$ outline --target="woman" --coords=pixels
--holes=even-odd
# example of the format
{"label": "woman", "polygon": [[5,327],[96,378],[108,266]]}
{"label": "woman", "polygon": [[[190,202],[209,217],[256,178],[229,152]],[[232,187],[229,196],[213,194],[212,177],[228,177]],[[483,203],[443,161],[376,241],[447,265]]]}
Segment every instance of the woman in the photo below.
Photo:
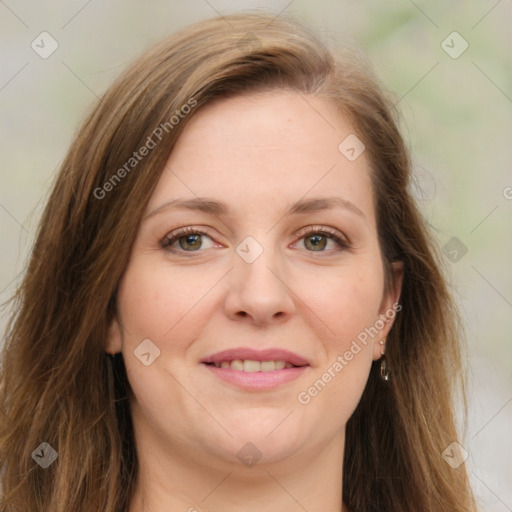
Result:
{"label": "woman", "polygon": [[2,355],[0,456],[2,463],[3,511],[232,511],[464,511],[475,510],[456,430],[452,394],[461,379],[461,343],[456,314],[430,237],[408,189],[411,162],[394,118],[393,105],[360,57],[344,49],[334,54],[297,23],[269,16],[239,14],[195,24],[149,50],[123,73],[84,122],[65,159],[44,213],[26,276],[18,292]]}

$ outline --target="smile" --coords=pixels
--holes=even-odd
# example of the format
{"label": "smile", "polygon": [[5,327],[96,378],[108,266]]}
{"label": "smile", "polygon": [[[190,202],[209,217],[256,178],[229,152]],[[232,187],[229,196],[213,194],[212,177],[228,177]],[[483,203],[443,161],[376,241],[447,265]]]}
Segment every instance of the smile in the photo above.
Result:
{"label": "smile", "polygon": [[282,360],[261,361],[248,359],[243,360],[239,359],[237,359],[230,361],[223,361],[219,363],[208,363],[218,368],[228,368],[232,370],[247,372],[251,373],[258,372],[272,372],[278,370],[286,369],[296,367],[289,362]]}

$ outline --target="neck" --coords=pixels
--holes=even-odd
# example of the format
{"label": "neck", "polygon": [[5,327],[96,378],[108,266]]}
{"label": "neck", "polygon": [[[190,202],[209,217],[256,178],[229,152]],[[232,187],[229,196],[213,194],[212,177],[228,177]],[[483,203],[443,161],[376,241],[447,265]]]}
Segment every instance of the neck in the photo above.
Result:
{"label": "neck", "polygon": [[347,512],[346,508],[342,507],[342,467],[344,443],[344,431],[339,431],[320,450],[315,446],[305,446],[294,453],[280,459],[276,457],[271,463],[258,463],[251,467],[205,454],[203,450],[170,441],[151,435],[137,436],[137,429],[135,425],[139,474],[135,492],[128,512],[166,512],[171,509],[186,512],[229,512],[233,511],[256,512],[295,512],[300,509],[310,512]]}

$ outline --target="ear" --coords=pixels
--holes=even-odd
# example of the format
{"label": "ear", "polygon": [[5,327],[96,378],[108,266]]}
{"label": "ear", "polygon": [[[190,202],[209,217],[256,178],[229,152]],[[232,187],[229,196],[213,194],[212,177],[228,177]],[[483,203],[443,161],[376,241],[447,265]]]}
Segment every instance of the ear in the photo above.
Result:
{"label": "ear", "polygon": [[379,317],[376,322],[376,326],[379,330],[378,334],[374,337],[373,356],[373,360],[378,360],[382,355],[382,350],[386,348],[379,343],[385,341],[393,325],[396,316],[402,307],[398,304],[400,297],[402,288],[404,264],[400,261],[391,262],[393,277],[393,284],[390,290],[384,293],[382,301],[379,310]]}
{"label": "ear", "polygon": [[105,346],[105,351],[111,354],[121,352],[122,348],[122,340],[121,327],[117,318],[118,317],[114,317],[110,325],[108,330],[108,334]]}

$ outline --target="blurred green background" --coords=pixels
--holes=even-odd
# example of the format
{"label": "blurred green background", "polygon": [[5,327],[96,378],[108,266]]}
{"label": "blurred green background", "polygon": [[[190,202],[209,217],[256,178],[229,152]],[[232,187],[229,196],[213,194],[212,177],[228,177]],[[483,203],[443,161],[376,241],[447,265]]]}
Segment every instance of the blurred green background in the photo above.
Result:
{"label": "blurred green background", "polygon": [[[2,160],[0,175],[0,226],[2,243],[0,273],[0,301],[6,301],[19,282],[51,182],[86,111],[134,57],[161,38],[195,21],[244,9],[265,9],[298,17],[327,39],[358,44],[368,55],[384,85],[395,94],[404,119],[403,130],[413,153],[415,181],[412,190],[444,251],[448,272],[465,319],[471,364],[469,421],[463,444],[468,453],[471,476],[482,510],[495,512],[512,511],[512,443],[510,433],[512,421],[512,282],[510,268],[512,260],[512,41],[511,34],[512,4],[510,0],[476,1],[333,1],[263,1],[192,0],[185,2],[152,0],[147,2],[87,0],[45,3],[8,0],[0,3],[0,101]],[[44,59],[30,45],[45,30],[59,44],[56,51]],[[3,311],[0,327],[3,332],[8,311]]]}

